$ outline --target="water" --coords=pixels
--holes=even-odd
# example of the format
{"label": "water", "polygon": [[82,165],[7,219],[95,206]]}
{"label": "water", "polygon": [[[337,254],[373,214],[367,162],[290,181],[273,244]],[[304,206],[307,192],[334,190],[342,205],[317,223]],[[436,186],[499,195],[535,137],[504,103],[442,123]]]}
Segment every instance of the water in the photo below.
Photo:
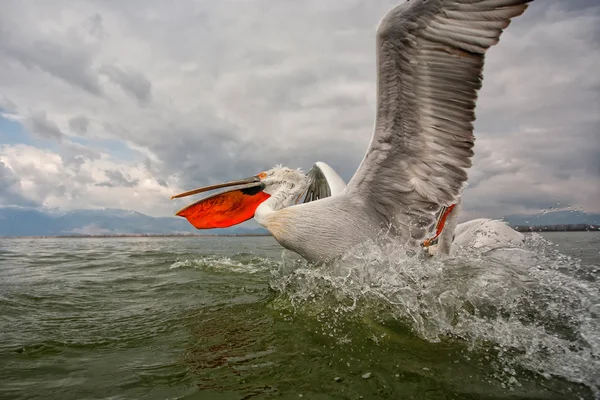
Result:
{"label": "water", "polygon": [[446,261],[421,260],[400,250],[383,252],[359,248],[353,257],[325,268],[315,269],[268,238],[0,239],[0,398],[15,399],[188,399],[306,398],[311,399],[409,398],[446,399],[600,399],[600,332],[600,233],[548,233],[541,237],[529,236],[525,252],[500,251],[486,254],[467,251]]}

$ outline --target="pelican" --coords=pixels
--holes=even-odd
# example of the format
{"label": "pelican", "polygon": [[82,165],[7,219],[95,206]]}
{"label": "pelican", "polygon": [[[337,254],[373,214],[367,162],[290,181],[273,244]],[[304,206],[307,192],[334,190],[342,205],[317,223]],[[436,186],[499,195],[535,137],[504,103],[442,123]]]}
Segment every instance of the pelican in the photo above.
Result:
{"label": "pelican", "polygon": [[[193,203],[178,211],[176,215],[184,217],[197,229],[223,228],[232,226],[253,218],[270,232],[282,246],[299,254],[310,262],[323,263],[342,256],[360,244],[383,237],[407,246],[428,246],[437,241],[437,254],[450,254],[454,242],[467,243],[474,237],[473,224],[462,227],[456,224],[462,192],[467,180],[467,169],[471,167],[474,141],[473,124],[477,94],[482,84],[485,52],[498,42],[502,32],[514,18],[523,13],[531,0],[412,0],[395,7],[385,15],[379,24],[376,37],[377,97],[374,131],[365,156],[348,184],[327,164],[318,161],[306,174],[299,170],[278,166],[248,178],[204,187],[176,195],[171,199],[224,188],[229,188]],[[508,240],[520,240],[519,236],[501,232],[509,236]],[[480,228],[491,220],[481,220]]]}

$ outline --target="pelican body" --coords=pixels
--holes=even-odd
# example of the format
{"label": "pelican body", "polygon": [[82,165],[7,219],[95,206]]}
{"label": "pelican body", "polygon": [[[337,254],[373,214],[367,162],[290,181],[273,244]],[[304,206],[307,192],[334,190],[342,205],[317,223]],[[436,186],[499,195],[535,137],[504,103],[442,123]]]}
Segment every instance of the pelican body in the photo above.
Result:
{"label": "pelican body", "polygon": [[[279,166],[245,179],[193,190],[172,197],[177,198],[221,188],[230,188],[189,205],[177,213],[199,229],[222,228],[238,224],[252,218],[271,232],[280,244],[313,262],[323,262],[340,257],[359,244],[384,238],[409,246],[419,246],[440,222],[440,213],[459,202],[473,155],[473,125],[477,92],[481,88],[484,57],[487,50],[498,42],[500,35],[513,18],[523,13],[531,0],[412,0],[393,8],[378,25],[376,42],[377,72],[377,101],[374,131],[364,159],[347,185],[331,167],[318,161],[308,173]],[[450,213],[443,213],[448,222],[446,230],[439,238],[438,254],[450,254],[459,207],[455,207]]]}

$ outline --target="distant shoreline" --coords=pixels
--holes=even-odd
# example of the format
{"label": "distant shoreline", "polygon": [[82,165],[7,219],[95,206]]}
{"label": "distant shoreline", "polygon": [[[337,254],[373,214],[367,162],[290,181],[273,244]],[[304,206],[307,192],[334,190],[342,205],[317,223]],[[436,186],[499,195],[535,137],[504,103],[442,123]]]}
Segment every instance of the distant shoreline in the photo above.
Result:
{"label": "distant shoreline", "polygon": [[585,231],[596,232],[600,231],[600,226],[593,225],[587,224],[561,224],[559,225],[550,225],[532,226],[528,226],[522,225],[512,226],[512,228],[520,232],[580,232]]}

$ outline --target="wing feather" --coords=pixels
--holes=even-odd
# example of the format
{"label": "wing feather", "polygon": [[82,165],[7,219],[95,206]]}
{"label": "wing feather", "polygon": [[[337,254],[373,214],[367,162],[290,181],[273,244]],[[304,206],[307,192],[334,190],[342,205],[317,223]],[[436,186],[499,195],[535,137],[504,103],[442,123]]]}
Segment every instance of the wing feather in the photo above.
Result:
{"label": "wing feather", "polygon": [[383,219],[401,229],[406,228],[414,239],[420,239],[435,219],[435,213],[443,206],[449,206],[457,201],[467,178],[466,170],[471,166],[474,140],[473,131],[477,93],[481,87],[485,52],[499,41],[501,33],[510,23],[511,19],[523,13],[531,0],[412,0],[393,9],[382,19],[377,32],[377,110],[374,133],[366,155],[346,190],[347,195],[354,196],[375,210]]}
{"label": "wing feather", "polygon": [[345,189],[346,185],[342,178],[328,165],[322,162],[316,162],[307,175],[310,181],[303,203],[305,203],[340,194]]}

